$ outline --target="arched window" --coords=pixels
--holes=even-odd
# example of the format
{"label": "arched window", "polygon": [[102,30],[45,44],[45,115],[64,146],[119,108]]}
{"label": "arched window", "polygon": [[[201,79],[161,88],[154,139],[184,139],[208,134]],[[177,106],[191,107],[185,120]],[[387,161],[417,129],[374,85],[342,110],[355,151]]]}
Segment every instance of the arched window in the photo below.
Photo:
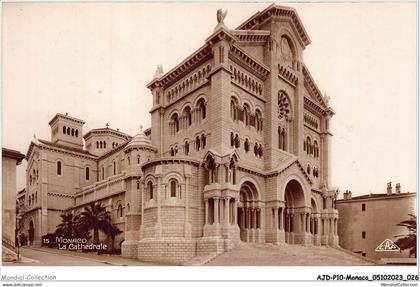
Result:
{"label": "arched window", "polygon": [[86,167],[85,170],[85,178],[86,180],[90,180],[90,171],[89,167]]}
{"label": "arched window", "polygon": [[106,148],[106,142],[105,140],[103,144],[104,148]]}
{"label": "arched window", "polygon": [[257,157],[258,153],[258,145],[259,144],[255,143],[254,148],[254,153]]}
{"label": "arched window", "polygon": [[245,125],[248,126],[249,124],[249,115],[250,109],[248,105],[246,104],[245,104],[243,109],[244,121]]}
{"label": "arched window", "polygon": [[103,143],[104,142],[100,141],[99,145],[102,150],[103,144]]}
{"label": "arched window", "polygon": [[123,209],[121,204],[118,205],[117,213],[118,217],[121,217],[119,218],[123,217]]}
{"label": "arched window", "polygon": [[172,115],[171,120],[173,126],[173,130],[174,132],[178,132],[179,130],[179,121],[178,114],[176,113]]}
{"label": "arched window", "polygon": [[197,104],[200,111],[201,117],[203,119],[207,118],[206,117],[206,104],[203,98],[199,100]]}
{"label": "arched window", "polygon": [[175,156],[174,148],[172,146],[170,149],[170,156]]}
{"label": "arched window", "polygon": [[66,134],[66,126],[63,126],[63,134]]}
{"label": "arched window", "polygon": [[235,148],[239,148],[240,146],[240,141],[239,136],[240,135],[236,134],[235,139]]}
{"label": "arched window", "polygon": [[203,133],[201,136],[201,147],[204,149],[206,145],[206,137]]}
{"label": "arched window", "polygon": [[130,165],[130,157],[128,155],[127,160],[128,165]]}
{"label": "arched window", "polygon": [[263,149],[261,144],[260,143],[258,150],[258,154],[261,158],[263,155]]}
{"label": "arched window", "polygon": [[113,175],[116,175],[116,163],[114,159],[113,164]]}
{"label": "arched window", "polygon": [[70,127],[67,127],[67,135],[70,135]]}
{"label": "arched window", "polygon": [[102,176],[102,180],[104,180],[105,176],[105,170],[103,166],[102,166],[101,170]]}
{"label": "arched window", "polygon": [[188,105],[184,110],[184,115],[186,119],[187,125],[187,126],[191,126],[192,122],[192,116],[191,109]]}
{"label": "arched window", "polygon": [[99,147],[99,143],[100,142],[96,141],[96,146],[97,150]]}
{"label": "arched window", "polygon": [[147,184],[147,192],[149,196],[149,200],[153,199],[153,185],[152,181],[149,181]]}
{"label": "arched window", "polygon": [[278,129],[279,145],[279,149],[281,149],[286,151],[286,133],[285,129],[279,126]]}
{"label": "arched window", "polygon": [[246,152],[250,151],[249,150],[249,141],[247,138],[244,143],[244,147]]}
{"label": "arched window", "polygon": [[115,143],[113,141],[112,146],[113,149],[115,147]]}
{"label": "arched window", "polygon": [[237,120],[237,111],[238,103],[236,99],[232,97],[231,100],[230,111],[231,117],[233,120]]}
{"label": "arched window", "polygon": [[255,117],[257,131],[261,131],[263,129],[262,125],[263,127],[263,121],[261,112],[258,110],[256,110]]}
{"label": "arched window", "polygon": [[308,155],[311,154],[311,140],[309,136],[306,138],[306,150]]}
{"label": "arched window", "polygon": [[78,137],[78,129],[76,129],[75,132],[75,136]]}
{"label": "arched window", "polygon": [[32,184],[32,175],[30,175],[29,180],[31,186]]}
{"label": "arched window", "polygon": [[314,157],[317,157],[315,158],[319,157],[319,149],[317,141],[315,139],[314,144]]}
{"label": "arched window", "polygon": [[75,132],[73,127],[71,130],[71,135],[74,136],[74,132]]}
{"label": "arched window", "polygon": [[127,203],[127,212],[130,212],[130,205],[131,204]]}
{"label": "arched window", "polygon": [[310,174],[310,166],[308,164],[307,169],[307,173]]}
{"label": "arched window", "polygon": [[235,144],[235,137],[233,132],[231,132],[230,135],[230,143],[233,148]]}
{"label": "arched window", "polygon": [[278,127],[278,148],[281,149],[282,149],[283,144],[282,139],[283,141],[282,134],[282,129],[279,125]]}
{"label": "arched window", "polygon": [[137,155],[137,163],[139,166],[140,162],[140,155]]}
{"label": "arched window", "polygon": [[177,181],[173,179],[170,182],[170,196],[172,197],[176,197],[177,195]]}
{"label": "arched window", "polygon": [[195,140],[196,151],[199,151],[200,149],[200,139],[198,135]]}
{"label": "arched window", "polygon": [[140,188],[140,181],[137,180],[136,183],[136,187],[138,191]]}
{"label": "arched window", "polygon": [[62,165],[61,161],[57,161],[56,171],[57,175],[61,175],[62,173]]}
{"label": "arched window", "polygon": [[184,148],[185,155],[188,155],[189,153],[189,145],[188,141],[185,141]]}

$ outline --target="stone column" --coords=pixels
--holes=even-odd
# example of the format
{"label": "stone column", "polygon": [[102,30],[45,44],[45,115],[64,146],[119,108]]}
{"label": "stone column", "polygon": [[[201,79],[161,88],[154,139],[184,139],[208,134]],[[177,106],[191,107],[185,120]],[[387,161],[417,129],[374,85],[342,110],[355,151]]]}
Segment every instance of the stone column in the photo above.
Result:
{"label": "stone column", "polygon": [[284,231],[284,208],[280,208],[280,210],[279,217],[280,215],[279,229],[282,231]]}
{"label": "stone column", "polygon": [[208,199],[205,199],[204,201],[205,209],[204,207],[205,217],[205,225],[209,223],[208,220],[209,215],[208,204]]}
{"label": "stone column", "polygon": [[308,213],[306,213],[306,221],[307,219],[306,228],[306,232],[309,232],[310,224],[310,214]]}
{"label": "stone column", "polygon": [[214,222],[215,224],[219,224],[219,198],[217,197],[213,197],[214,203]]}
{"label": "stone column", "polygon": [[230,201],[230,197],[225,197],[224,204],[225,209],[224,212],[225,210],[224,217],[224,224],[227,225],[229,224],[229,215]]}
{"label": "stone column", "polygon": [[275,207],[274,210],[274,229],[277,231],[279,229],[278,222],[278,207]]}
{"label": "stone column", "polygon": [[253,220],[252,224],[254,229],[258,228],[257,227],[256,223],[257,221],[257,217],[256,219],[257,215],[257,209],[255,208],[252,209],[253,216]]}
{"label": "stone column", "polygon": [[236,225],[238,217],[238,209],[237,205],[238,201],[236,198],[234,201],[234,207],[233,205],[234,210],[234,214],[233,223],[234,224]]}

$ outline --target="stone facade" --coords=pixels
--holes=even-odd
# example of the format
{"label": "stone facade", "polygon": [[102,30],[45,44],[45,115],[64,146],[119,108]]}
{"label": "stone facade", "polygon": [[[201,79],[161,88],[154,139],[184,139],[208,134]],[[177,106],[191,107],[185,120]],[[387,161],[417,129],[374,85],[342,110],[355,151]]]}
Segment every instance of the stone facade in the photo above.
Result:
{"label": "stone facade", "polygon": [[[345,192],[343,199],[337,200],[336,204],[340,215],[338,230],[340,241],[340,246],[351,251],[375,260],[381,259],[385,262],[395,260],[395,258],[409,258],[409,253],[407,249],[402,252],[396,251],[376,251],[376,249],[384,240],[388,239],[394,242],[398,239],[397,235],[404,235],[409,232],[405,227],[397,226],[400,222],[410,219],[409,214],[416,215],[416,193],[404,192],[402,194],[399,183],[393,193],[391,183],[389,183],[387,193],[373,194],[369,194],[352,197],[351,192]],[[407,261],[398,261],[401,262],[409,262]]]}
{"label": "stone facade", "polygon": [[2,148],[2,241],[7,247],[12,248],[16,246],[15,238],[16,226],[16,198],[17,194],[16,179],[16,166],[20,164],[24,158],[24,155],[17,151],[5,148]]}
{"label": "stone facade", "polygon": [[[334,113],[317,87],[303,61],[303,50],[311,42],[295,10],[287,7],[273,5],[249,19],[236,29],[228,29],[221,20],[203,46],[165,75],[159,66],[152,82],[147,85],[153,95],[153,105],[151,109],[152,128],[131,137],[108,128],[85,134],[86,147],[81,149],[78,137],[66,142],[68,127],[82,132],[83,121],[64,115],[57,115],[52,121],[52,129],[58,129],[51,142],[34,139],[28,151],[28,177],[36,169],[36,188],[28,184],[27,193],[29,197],[38,190],[39,195],[31,214],[37,229],[34,242],[56,226],[59,212],[69,208],[76,210],[93,201],[103,201],[120,223],[123,256],[167,263],[183,263],[195,257],[221,253],[235,246],[239,241],[297,244],[338,245],[337,227],[338,211],[333,207],[337,192],[329,184],[330,138],[329,122]],[[63,175],[57,176],[57,161],[62,161]],[[91,177],[86,177],[88,167]]]}

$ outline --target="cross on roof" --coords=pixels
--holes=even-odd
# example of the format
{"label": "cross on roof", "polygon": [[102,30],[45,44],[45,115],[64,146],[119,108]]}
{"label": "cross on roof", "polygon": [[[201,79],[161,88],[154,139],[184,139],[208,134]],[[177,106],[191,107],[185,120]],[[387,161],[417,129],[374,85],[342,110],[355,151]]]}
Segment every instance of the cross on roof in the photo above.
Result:
{"label": "cross on roof", "polygon": [[109,128],[109,124],[107,122],[106,124],[106,128]]}

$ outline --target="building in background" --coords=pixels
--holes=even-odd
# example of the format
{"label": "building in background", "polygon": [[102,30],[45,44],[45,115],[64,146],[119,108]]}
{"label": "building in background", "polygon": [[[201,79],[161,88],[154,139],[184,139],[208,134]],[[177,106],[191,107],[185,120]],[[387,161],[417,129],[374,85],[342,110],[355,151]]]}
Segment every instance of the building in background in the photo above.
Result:
{"label": "building in background", "polygon": [[[3,247],[7,247],[10,251],[14,251],[15,245],[16,217],[16,198],[17,194],[16,177],[16,166],[21,163],[25,156],[18,151],[12,150],[13,149],[2,148],[2,239]],[[3,250],[4,255],[5,250]]]}
{"label": "building in background", "polygon": [[[347,191],[343,194],[344,198],[336,201],[336,205],[339,212],[338,232],[340,245],[341,247],[375,260],[382,260],[382,262],[399,262],[397,258],[408,258],[409,254],[408,250],[402,251],[376,251],[377,247],[387,239],[393,242],[397,240],[396,236],[408,234],[408,230],[405,227],[397,226],[400,222],[410,219],[409,214],[415,215],[415,209],[416,193],[408,192],[402,193],[400,183],[396,184],[394,193],[391,182],[387,184],[387,193],[375,194],[369,194],[353,197],[351,191]],[[399,261],[407,263],[407,261]]]}
{"label": "building in background", "polygon": [[122,246],[122,256],[166,263],[182,263],[195,257],[218,254],[233,247],[241,241],[334,246],[338,244],[337,227],[338,213],[333,204],[338,191],[330,186],[330,120],[334,113],[314,81],[303,61],[303,51],[310,43],[309,37],[294,8],[272,5],[247,20],[236,29],[227,28],[222,20],[227,14],[217,11],[217,24],[212,35],[206,38],[205,44],[166,74],[159,66],[153,80],[147,85],[153,96],[151,111],[151,128],[132,137],[108,127],[89,131],[83,136],[83,120],[58,113],[50,122],[51,140],[33,139],[26,155],[28,162],[27,170],[25,228],[30,244],[40,244],[42,235],[53,232],[60,221],[60,214],[69,210],[77,212],[91,202],[102,202],[111,213],[114,222],[123,232],[115,241]]}

